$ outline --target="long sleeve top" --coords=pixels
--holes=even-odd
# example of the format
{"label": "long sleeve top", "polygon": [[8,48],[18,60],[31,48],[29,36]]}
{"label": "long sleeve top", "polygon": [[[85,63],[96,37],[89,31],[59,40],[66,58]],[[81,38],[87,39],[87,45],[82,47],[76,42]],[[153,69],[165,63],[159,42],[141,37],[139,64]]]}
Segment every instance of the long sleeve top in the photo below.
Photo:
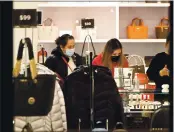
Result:
{"label": "long sleeve top", "polygon": [[[170,70],[172,67],[172,61],[170,60],[170,56],[164,52],[160,53],[158,53],[153,59],[151,62],[151,63],[147,71],[147,75],[149,79],[150,80],[154,81],[156,84],[156,88],[157,90],[161,90],[161,86],[164,84],[170,84],[172,80],[172,78],[168,76],[165,76],[161,77],[159,73],[161,69],[162,70],[165,66],[166,65],[168,66],[166,67]],[[170,74],[172,74],[171,71]]]}

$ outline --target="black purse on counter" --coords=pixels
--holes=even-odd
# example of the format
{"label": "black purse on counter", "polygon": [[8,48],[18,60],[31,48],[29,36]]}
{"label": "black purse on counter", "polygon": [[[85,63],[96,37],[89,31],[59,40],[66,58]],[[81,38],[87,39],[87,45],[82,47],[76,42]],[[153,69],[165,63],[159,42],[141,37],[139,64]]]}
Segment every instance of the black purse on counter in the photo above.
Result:
{"label": "black purse on counter", "polygon": [[[17,61],[15,67],[13,71],[13,83],[15,91],[14,106],[14,116],[45,116],[51,111],[53,103],[55,86],[56,76],[57,75],[42,74],[38,75],[37,73],[36,66],[34,58],[33,49],[32,44],[30,38],[25,38],[20,41],[17,58]],[[28,48],[29,59],[30,61],[28,70],[27,75],[21,74],[20,74],[23,51],[24,46],[25,44]]]}

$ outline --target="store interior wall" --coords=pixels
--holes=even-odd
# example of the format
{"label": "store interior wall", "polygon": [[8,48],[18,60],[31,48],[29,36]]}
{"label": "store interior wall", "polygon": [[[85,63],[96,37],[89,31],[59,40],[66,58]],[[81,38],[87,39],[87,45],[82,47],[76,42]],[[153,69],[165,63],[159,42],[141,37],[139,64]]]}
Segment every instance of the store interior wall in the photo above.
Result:
{"label": "store interior wall", "polygon": [[[72,30],[73,35],[76,39],[75,28],[75,24],[76,20],[80,20],[80,19],[85,17],[90,18],[94,18],[95,20],[95,24],[97,28],[97,35],[96,39],[104,39],[108,40],[117,36],[116,33],[116,13],[114,9],[116,8],[112,7],[107,7],[103,8],[97,7],[83,7],[85,8],[77,7],[79,8],[70,7],[64,8],[60,7],[56,8],[52,8],[48,7],[49,8],[39,8],[40,12],[41,10],[43,14],[43,21],[47,18],[52,18],[55,25],[56,26],[58,26],[59,30]],[[142,18],[145,26],[148,26],[149,34],[149,38],[152,39],[156,39],[155,32],[155,26],[159,25],[160,21],[163,17],[167,17],[168,13],[168,9],[166,8],[161,7],[157,8],[153,8],[125,7],[121,7],[119,13],[119,34],[120,38],[118,39],[127,39],[126,32],[126,28],[131,22],[133,18],[138,17]],[[122,43],[124,48],[124,53],[127,54],[136,54],[142,56],[142,57],[147,56],[153,56],[158,53],[164,51],[164,43],[159,42],[151,43],[141,43],[143,42],[137,43],[130,43],[124,42],[126,43]],[[106,43],[102,42],[103,43],[94,43],[95,48],[98,54],[102,52],[104,47]],[[44,43],[45,50],[46,48],[49,56],[51,52],[51,50],[55,47],[56,47],[54,43]],[[76,51],[77,53],[81,53],[83,43],[77,43],[76,46]]]}
{"label": "store interior wall", "polygon": [[[37,51],[38,37],[37,37],[38,35],[37,28],[32,28],[34,29],[28,28],[27,29],[21,28],[15,28],[17,27],[13,28],[13,65],[15,64],[16,60],[17,54],[19,43],[21,39],[26,37],[30,37],[33,43],[33,47],[35,58],[36,61],[37,59]],[[41,3],[41,2],[17,2],[13,2],[13,9],[37,9],[38,4]],[[28,56],[24,56],[26,55],[24,53],[23,58],[29,59],[28,58]],[[22,60],[25,61],[25,59]],[[44,3],[46,2],[42,2],[43,3]]]}
{"label": "store interior wall", "polygon": [[[104,39],[108,40],[116,36],[117,36],[116,31],[116,13],[113,7],[99,8],[90,7],[78,8],[70,8],[72,7],[66,8],[43,8],[41,9],[37,7],[40,2],[14,2],[14,9],[37,9],[43,11],[43,20],[49,17],[53,19],[55,25],[58,26],[59,30],[72,30],[76,39],[75,30],[75,21],[85,17],[95,18],[95,24],[97,28],[97,39]],[[155,38],[155,26],[159,24],[160,19],[168,15],[168,12],[167,8],[160,7],[155,9],[151,8],[135,8],[125,7],[127,8],[121,7],[119,15],[119,33],[120,39],[126,39],[126,28],[131,22],[134,17],[139,17],[144,20],[144,24],[148,26],[149,30],[149,34],[150,38]],[[153,56],[158,53],[164,51],[164,43],[159,42],[151,43],[134,43],[124,42],[123,45],[125,54],[135,54],[143,56],[141,57],[148,56]],[[14,44],[13,48],[14,52],[13,59],[15,63],[15,61],[17,54],[18,45],[21,38],[25,37],[25,29],[20,29],[14,28]],[[37,59],[38,43],[38,34],[37,29],[34,29],[32,35],[32,29],[27,29],[26,37],[33,38],[33,44],[35,59]],[[102,52],[106,42],[99,43],[94,43],[94,46],[98,54]],[[44,43],[44,46],[50,56],[51,50],[57,46],[53,43]],[[76,52],[81,54],[82,48],[83,43],[76,43]]]}

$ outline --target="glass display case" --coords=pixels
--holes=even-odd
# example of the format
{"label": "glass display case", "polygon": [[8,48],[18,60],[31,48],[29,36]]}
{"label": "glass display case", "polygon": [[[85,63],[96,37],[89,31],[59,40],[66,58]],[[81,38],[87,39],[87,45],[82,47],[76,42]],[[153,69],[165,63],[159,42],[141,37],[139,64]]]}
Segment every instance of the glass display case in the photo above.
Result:
{"label": "glass display case", "polygon": [[164,91],[152,89],[144,89],[134,90],[124,89],[122,88],[118,90],[122,98],[123,102],[125,118],[125,125],[127,129],[137,129],[146,128],[148,131],[150,127],[151,118],[155,110],[159,109],[160,107],[165,105],[169,105],[168,99],[169,95],[169,93]]}

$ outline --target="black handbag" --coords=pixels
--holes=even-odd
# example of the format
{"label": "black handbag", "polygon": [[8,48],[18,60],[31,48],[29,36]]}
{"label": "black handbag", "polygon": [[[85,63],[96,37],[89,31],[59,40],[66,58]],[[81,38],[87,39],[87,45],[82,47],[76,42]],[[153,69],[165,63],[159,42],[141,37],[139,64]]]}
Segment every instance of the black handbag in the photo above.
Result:
{"label": "black handbag", "polygon": [[[37,73],[36,66],[34,58],[33,49],[32,44],[30,38],[25,38],[20,41],[17,58],[17,61],[15,67],[13,71],[13,84],[15,89],[14,108],[14,116],[45,116],[51,111],[53,103],[54,93],[55,87],[56,75],[52,75],[44,74],[38,75]],[[24,45],[27,45],[28,49],[29,57],[30,62],[27,74],[27,76],[23,74],[21,76],[20,71],[21,63]]]}

